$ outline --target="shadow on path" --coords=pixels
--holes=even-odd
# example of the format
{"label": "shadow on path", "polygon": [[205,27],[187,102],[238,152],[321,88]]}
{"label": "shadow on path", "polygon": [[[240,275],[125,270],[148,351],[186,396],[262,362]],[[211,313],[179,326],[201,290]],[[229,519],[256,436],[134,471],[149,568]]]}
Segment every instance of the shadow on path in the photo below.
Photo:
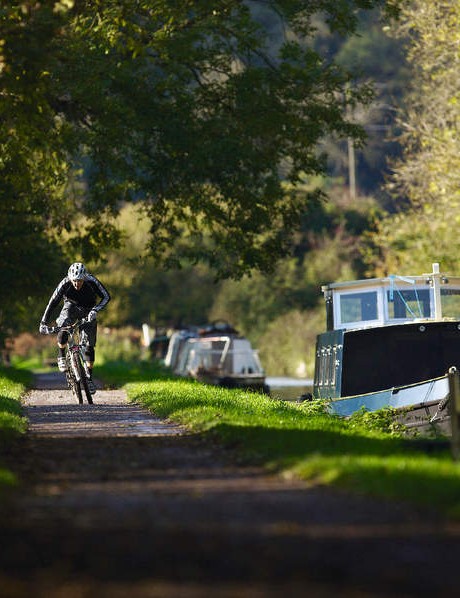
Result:
{"label": "shadow on path", "polygon": [[406,506],[333,491],[271,476],[259,468],[236,462],[230,453],[212,446],[136,406],[130,405],[119,391],[99,391],[96,396],[98,402],[94,407],[74,405],[58,391],[32,391],[27,400],[27,409],[31,432],[4,455],[24,483],[5,505],[8,510],[0,525],[0,596],[126,596],[261,596],[378,596],[451,596],[457,592],[456,564],[460,555],[459,529],[453,525]]}

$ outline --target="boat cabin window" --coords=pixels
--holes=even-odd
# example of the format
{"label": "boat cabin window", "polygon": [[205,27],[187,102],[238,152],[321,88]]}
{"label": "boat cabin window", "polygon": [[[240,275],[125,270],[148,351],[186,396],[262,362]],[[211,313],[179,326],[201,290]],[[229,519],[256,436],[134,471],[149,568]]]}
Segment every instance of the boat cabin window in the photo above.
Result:
{"label": "boat cabin window", "polygon": [[422,289],[418,290],[414,288],[406,290],[391,290],[387,291],[388,312],[388,318],[394,319],[429,318],[431,314],[430,297],[430,293],[429,289]]}
{"label": "boat cabin window", "polygon": [[327,320],[327,330],[332,330],[365,328],[395,324],[427,319],[432,320],[444,318],[460,320],[460,277],[447,277],[436,272],[432,275],[425,275],[414,277],[391,276],[383,278],[335,283],[322,287],[326,302]]}
{"label": "boat cabin window", "polygon": [[342,324],[363,321],[370,321],[378,319],[377,300],[377,291],[371,291],[369,292],[361,292],[342,294],[340,296],[340,319]]}
{"label": "boat cabin window", "polygon": [[441,294],[442,312],[444,317],[451,318],[460,319],[460,289],[445,288],[441,288]]}

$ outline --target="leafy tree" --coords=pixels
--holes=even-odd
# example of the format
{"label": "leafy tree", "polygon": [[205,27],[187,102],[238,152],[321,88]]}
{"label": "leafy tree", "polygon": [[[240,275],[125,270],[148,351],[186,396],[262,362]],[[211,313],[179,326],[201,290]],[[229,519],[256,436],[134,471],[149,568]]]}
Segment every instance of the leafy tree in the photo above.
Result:
{"label": "leafy tree", "polygon": [[[151,252],[161,263],[177,264],[181,258],[207,261],[221,276],[238,275],[254,267],[269,269],[276,257],[285,251],[288,236],[307,200],[283,195],[280,179],[296,182],[301,171],[310,175],[322,171],[325,163],[316,153],[317,142],[327,134],[363,139],[361,130],[345,121],[340,96],[349,75],[324,59],[303,41],[313,34],[312,17],[324,10],[330,28],[352,34],[357,24],[355,9],[394,4],[377,0],[320,0],[309,3],[293,0],[270,1],[273,13],[279,16],[289,34],[276,53],[270,54],[263,25],[252,16],[258,1],[246,3],[236,0],[202,0],[198,2],[110,1],[94,0],[83,3],[49,1],[39,2],[12,2],[1,10],[2,71],[0,81],[4,103],[2,121],[4,136],[15,133],[4,151],[9,161],[27,163],[26,177],[45,188],[42,201],[57,232],[63,228],[74,229],[71,215],[76,205],[91,217],[85,230],[75,230],[68,249],[79,249],[84,259],[96,257],[115,232],[109,218],[119,210],[120,201],[143,201],[151,224]],[[81,185],[64,189],[70,170],[82,170]],[[353,103],[365,98],[367,89],[350,92],[346,101]]]}
{"label": "leafy tree", "polygon": [[[321,191],[313,189],[305,196],[284,193],[282,181],[296,185],[300,177],[324,171],[325,163],[316,146],[325,135],[363,139],[360,128],[346,122],[342,108],[368,98],[368,88],[354,89],[343,102],[342,92],[351,76],[313,49],[315,15],[324,12],[328,27],[345,35],[355,32],[358,22],[356,10],[381,6],[393,9],[396,2],[383,0],[249,1],[232,0],[168,1],[91,0],[82,4],[73,0],[22,1],[3,3],[0,8],[0,260],[15,263],[1,271],[0,328],[15,319],[18,326],[18,302],[37,304],[64,270],[65,262],[79,257],[97,262],[107,247],[118,245],[122,236],[112,220],[126,201],[142,205],[151,233],[150,251],[158,264],[177,265],[182,261],[205,261],[221,276],[239,276],[253,268],[269,270],[287,247],[299,217],[311,199],[321,196]],[[278,42],[271,45],[275,31]]]}
{"label": "leafy tree", "polygon": [[289,376],[301,378],[313,379],[314,374],[316,335],[325,330],[326,322],[324,305],[320,304],[317,308],[309,310],[292,310],[281,315],[267,325],[266,329],[258,342],[258,347],[262,365],[268,375],[281,376]]}
{"label": "leafy tree", "polygon": [[104,264],[88,263],[89,268],[94,269],[110,290],[112,297],[109,309],[103,312],[102,321],[109,326],[122,326],[131,325],[139,327],[144,322],[156,326],[177,327],[183,325],[193,325],[205,323],[219,285],[215,281],[210,271],[203,265],[186,265],[180,270],[158,270],[147,252],[149,229],[148,223],[141,215],[138,204],[127,204],[122,208],[116,222],[118,227],[124,231],[126,242],[120,248],[112,250]]}
{"label": "leafy tree", "polygon": [[401,116],[403,159],[394,164],[394,176],[389,183],[389,188],[399,200],[399,212],[380,221],[377,233],[371,237],[368,260],[372,268],[379,273],[398,272],[414,273],[429,271],[431,262],[440,262],[444,271],[456,271],[460,246],[457,228],[459,223],[460,193],[459,179],[460,165],[460,141],[458,137],[460,118],[460,86],[458,81],[460,30],[460,7],[458,3],[441,0],[413,0],[402,7],[401,23],[394,32],[406,39],[412,74],[411,92],[406,99],[407,109]]}
{"label": "leafy tree", "polygon": [[53,34],[50,20],[42,19],[40,14],[33,18],[30,3],[2,3],[0,12],[0,259],[2,266],[0,270],[0,345],[5,335],[22,327],[38,321],[37,306],[46,300],[51,286],[63,267],[62,251],[48,230],[48,221],[64,219],[66,203],[61,201],[67,173],[67,164],[60,149],[62,145],[55,113],[46,98],[48,71],[46,64],[49,41]]}
{"label": "leafy tree", "polygon": [[[366,143],[362,148],[356,148],[355,153],[357,186],[361,193],[375,195],[382,204],[391,208],[388,193],[382,194],[382,186],[390,171],[389,161],[399,157],[401,149],[396,139],[398,133],[397,110],[401,106],[409,78],[409,72],[405,58],[403,41],[389,37],[385,32],[386,28],[382,23],[378,11],[370,11],[362,17],[357,35],[345,39],[336,54],[336,61],[351,72],[356,73],[356,82],[373,79],[374,95],[371,105],[353,109],[353,118],[363,126],[367,134]],[[343,142],[342,147],[347,150],[347,155],[342,161],[348,171],[348,148]],[[337,174],[344,172],[343,165],[341,170],[336,167]]]}
{"label": "leafy tree", "polygon": [[18,203],[6,203],[4,198],[0,198],[0,257],[1,265],[0,304],[0,347],[4,343],[5,337],[20,329],[38,327],[38,322],[50,293],[50,288],[62,274],[64,267],[60,247],[40,232],[40,220],[32,213],[21,213],[25,208]]}
{"label": "leafy tree", "polygon": [[[372,103],[352,107],[348,106],[349,116],[363,127],[366,133],[366,141],[364,146],[354,146],[355,177],[357,195],[375,195],[383,206],[391,209],[390,195],[382,190],[382,185],[386,176],[389,172],[388,160],[400,155],[400,145],[395,139],[397,133],[396,118],[396,110],[406,89],[409,75],[405,60],[403,42],[384,34],[388,23],[382,20],[381,10],[360,11],[359,25],[355,36],[343,36],[328,29],[321,17],[316,17],[318,31],[314,41],[314,47],[317,52],[334,60],[353,75],[350,85],[360,85],[367,81],[372,81],[373,89]],[[336,179],[341,179],[348,185],[351,170],[349,140],[326,139],[321,145],[328,154],[328,175]]]}
{"label": "leafy tree", "polygon": [[[329,202],[311,206],[302,223],[301,229],[294,237],[294,256],[281,260],[272,274],[265,276],[259,273],[244,277],[238,281],[227,280],[221,284],[210,312],[210,318],[226,318],[258,345],[262,336],[268,342],[265,332],[271,323],[291,312],[305,312],[314,309],[322,299],[321,284],[331,281],[352,279],[363,273],[360,250],[360,237],[371,225],[376,209],[374,201],[362,198],[354,203],[345,197],[340,204]],[[268,344],[261,348],[266,356],[269,351]],[[290,320],[288,316],[283,322],[295,321],[297,315]],[[291,335],[297,335],[298,330],[290,330]]]}

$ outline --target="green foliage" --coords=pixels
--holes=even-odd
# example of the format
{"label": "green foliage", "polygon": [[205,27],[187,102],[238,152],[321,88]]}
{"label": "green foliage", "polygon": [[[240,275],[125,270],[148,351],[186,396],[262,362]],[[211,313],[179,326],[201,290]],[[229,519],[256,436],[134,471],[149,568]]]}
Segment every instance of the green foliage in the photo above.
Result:
{"label": "green foliage", "polygon": [[261,361],[265,370],[268,375],[288,376],[313,379],[314,370],[316,335],[325,330],[325,309],[321,304],[318,308],[306,311],[292,310],[276,318],[267,325],[265,330],[258,340],[257,345]]}
{"label": "green foliage", "polygon": [[311,207],[302,219],[302,228],[294,237],[294,256],[280,261],[274,273],[268,276],[257,274],[235,281],[225,281],[220,285],[209,313],[211,319],[224,318],[249,338],[259,350],[263,367],[270,375],[313,376],[316,335],[325,329],[325,313],[320,284],[333,281],[354,279],[363,273],[360,257],[361,234],[371,226],[376,211],[375,202],[361,197],[358,203],[343,199],[341,203],[323,202]]}
{"label": "green foliage", "polygon": [[97,362],[126,361],[134,360],[139,358],[141,353],[141,334],[140,329],[134,329],[130,327],[111,328],[100,326],[98,330],[97,347]]}
{"label": "green foliage", "polygon": [[123,230],[127,243],[122,247],[113,250],[103,264],[89,264],[111,292],[112,299],[109,307],[101,316],[101,320],[105,325],[117,327],[128,325],[140,327],[143,322],[156,326],[174,327],[184,324],[198,324],[205,323],[218,286],[211,272],[204,266],[198,265],[194,266],[186,265],[180,270],[173,269],[168,271],[156,267],[151,257],[147,256],[149,232],[149,225],[138,206],[127,204],[121,210],[116,223]]}
{"label": "green foliage", "polygon": [[[0,88],[2,92],[0,147],[0,257],[4,266],[0,275],[0,335],[35,328],[51,290],[64,273],[69,262],[83,257],[108,286],[114,299],[100,321],[111,326],[125,325],[199,323],[224,316],[257,343],[264,336],[263,355],[269,355],[267,328],[299,321],[298,313],[315,309],[323,280],[349,278],[362,270],[357,252],[360,235],[373,223],[367,208],[342,204],[342,191],[317,175],[331,169],[318,150],[326,140],[354,137],[359,145],[363,131],[346,123],[345,114],[370,97],[368,87],[354,88],[343,97],[350,80],[365,82],[368,73],[350,73],[362,59],[380,55],[379,11],[396,3],[373,1],[307,3],[293,0],[270,3],[251,2],[230,7],[225,0],[218,2],[76,2],[22,4],[10,2],[0,13]],[[284,371],[292,370],[291,361],[305,361],[303,331],[286,331]],[[257,275],[236,285],[215,283],[215,275],[237,277],[253,268],[271,271],[267,279]],[[392,76],[389,62],[381,57],[367,66],[386,86]],[[273,266],[290,246],[294,254],[277,267]],[[158,266],[180,264],[182,270],[159,271]],[[329,190],[336,206],[320,201]],[[205,266],[191,267],[201,260]]]}
{"label": "green foliage", "polygon": [[110,361],[106,360],[105,362],[96,364],[96,375],[103,380],[105,384],[115,387],[121,387],[126,384],[132,382],[139,382],[143,381],[148,382],[153,380],[173,378],[171,372],[161,362],[152,360],[147,361],[137,360],[126,361],[128,360]]}
{"label": "green foliage", "polygon": [[[359,202],[342,201],[340,206],[331,202],[322,202],[311,208],[302,220],[302,230],[294,237],[295,245],[294,256],[281,260],[273,275],[254,274],[237,281],[214,282],[211,273],[202,266],[188,267],[167,272],[157,270],[150,259],[135,259],[144,254],[147,240],[146,224],[136,207],[125,206],[120,214],[120,221],[130,241],[128,248],[113,251],[106,264],[99,267],[96,272],[110,289],[113,297],[109,309],[100,316],[103,324],[117,327],[126,321],[139,329],[142,322],[164,326],[187,324],[201,324],[213,319],[226,319],[250,339],[260,351],[262,362],[267,373],[275,375],[313,375],[315,335],[324,329],[324,311],[320,286],[323,282],[355,278],[360,269],[357,255],[360,236],[372,220],[375,209],[374,203],[362,197]],[[102,349],[104,337],[100,334],[98,354]],[[117,351],[118,343],[107,346]]]}
{"label": "green foliage", "polygon": [[159,326],[176,327],[189,324],[202,324],[208,322],[208,315],[214,300],[218,287],[211,272],[204,266],[186,266],[179,270],[174,269],[167,272],[157,270],[151,263],[136,274],[128,291],[129,319],[133,324],[146,321],[154,323]]}
{"label": "green foliage", "polygon": [[330,401],[327,399],[317,399],[319,400],[306,401],[299,404],[299,407],[304,414],[309,417],[320,415],[325,415],[329,414],[329,405]]}
{"label": "green foliage", "polygon": [[352,427],[363,428],[385,432],[394,435],[399,435],[404,433],[407,431],[407,427],[403,424],[398,422],[396,418],[398,414],[398,410],[390,407],[377,410],[372,412],[368,411],[363,407],[349,418],[349,425]]}
{"label": "green foliage", "polygon": [[50,82],[50,67],[49,42],[57,33],[58,24],[49,5],[30,10],[22,3],[15,2],[2,5],[0,16],[0,89],[2,100],[0,104],[0,258],[2,265],[0,276],[0,345],[3,343],[6,333],[23,328],[31,323],[30,314],[38,300],[43,297],[44,289],[52,281],[62,264],[61,250],[48,231],[49,221],[54,219],[58,210],[62,219],[66,219],[66,202],[62,200],[67,171],[62,149],[59,124],[47,98]]}
{"label": "green foliage", "polygon": [[439,261],[444,271],[455,273],[460,245],[456,229],[459,219],[460,198],[457,177],[460,149],[457,131],[460,118],[460,93],[457,76],[460,9],[456,3],[447,3],[440,0],[416,0],[401,7],[401,23],[392,32],[406,40],[408,59],[412,72],[410,91],[406,98],[406,109],[400,116],[402,133],[400,141],[404,148],[403,158],[393,165],[395,174],[387,186],[399,200],[399,212],[379,222],[376,234],[371,236],[371,246],[367,259],[374,268],[384,272],[416,273],[425,271],[430,263]]}
{"label": "green foliage", "polygon": [[[364,146],[354,148],[356,182],[359,194],[365,194],[375,196],[382,206],[391,207],[391,197],[382,188],[386,179],[391,173],[390,163],[400,155],[400,145],[395,139],[400,130],[397,121],[397,109],[402,106],[410,77],[410,72],[407,66],[403,40],[391,38],[385,32],[390,23],[382,19],[382,13],[376,9],[361,15],[357,35],[340,38],[336,35],[333,39],[327,38],[327,33],[320,36],[315,47],[325,43],[339,64],[354,74],[353,81],[361,82],[371,79],[373,84],[373,98],[370,105],[362,106],[353,106],[350,111],[354,120],[362,125],[366,132],[366,140]],[[326,145],[329,156],[329,174],[349,180],[349,149],[347,143],[337,144],[334,140]]]}
{"label": "green foliage", "polygon": [[[67,249],[87,259],[98,259],[104,244],[120,241],[111,219],[122,201],[142,202],[150,222],[150,251],[159,262],[171,265],[183,260],[205,261],[221,276],[237,276],[254,268],[269,270],[288,245],[289,235],[310,197],[283,196],[281,179],[297,182],[301,171],[311,176],[324,171],[325,162],[317,153],[317,143],[326,135],[363,139],[361,129],[345,121],[339,96],[350,76],[319,54],[307,43],[314,33],[313,16],[323,10],[329,27],[345,35],[355,32],[358,22],[355,9],[394,4],[377,0],[332,3],[322,0],[311,5],[290,0],[279,0],[273,5],[271,23],[278,22],[278,43],[269,48],[265,19],[258,21],[246,3],[200,2],[189,3],[137,2],[37,3],[31,6],[13,2],[1,10],[1,73],[3,142],[0,162],[8,174],[9,198],[20,196],[43,208],[38,213],[47,214],[53,231],[70,230]],[[365,87],[349,93],[351,103],[368,98]],[[84,227],[72,217],[76,209],[90,218]]]}
{"label": "green foliage", "polygon": [[367,234],[367,243],[363,247],[363,256],[368,265],[368,271],[377,275],[385,275],[395,273],[408,276],[423,273],[431,270],[430,265],[435,262],[440,263],[443,272],[458,274],[458,238],[455,225],[458,219],[458,212],[454,205],[440,207],[441,202],[437,201],[436,209],[429,203],[422,207],[418,208],[409,207],[395,215],[388,215],[378,222],[375,230]]}
{"label": "green foliage", "polygon": [[[25,389],[27,385],[29,385],[31,381],[31,376],[30,372],[18,370],[14,368],[8,368],[0,367],[0,392],[2,397],[9,399],[18,400]],[[10,410],[14,410],[12,406],[14,404],[10,404]]]}
{"label": "green foliage", "polygon": [[[27,428],[27,421],[22,415],[20,401],[21,395],[24,393],[26,385],[30,382],[30,373],[10,368],[0,368],[0,444],[4,446],[20,435],[25,433]],[[3,486],[8,486],[16,483],[16,479],[12,472],[4,468],[0,462],[0,491]]]}

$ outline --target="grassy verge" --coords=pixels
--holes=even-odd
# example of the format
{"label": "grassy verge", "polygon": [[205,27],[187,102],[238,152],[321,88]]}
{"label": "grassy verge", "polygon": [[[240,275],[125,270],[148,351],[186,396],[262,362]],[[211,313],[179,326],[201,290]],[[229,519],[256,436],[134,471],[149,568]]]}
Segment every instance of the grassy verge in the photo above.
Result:
{"label": "grassy verge", "polygon": [[[322,402],[298,404],[274,400],[263,395],[202,385],[191,381],[167,379],[163,378],[156,379],[156,373],[145,364],[141,380],[136,378],[134,369],[124,380],[130,382],[125,386],[130,399],[143,404],[158,415],[186,425],[193,431],[204,434],[237,449],[245,458],[289,475],[296,475],[313,483],[334,485],[364,493],[431,506],[450,516],[460,517],[460,463],[453,462],[450,451],[445,443],[430,442],[429,448],[415,440],[407,439],[391,417],[381,413],[374,417],[358,415],[350,420],[345,420],[326,414]],[[124,373],[119,370],[113,379],[123,380]]]}
{"label": "grassy verge", "polygon": [[[21,414],[20,396],[24,393],[26,387],[30,382],[30,372],[18,370],[14,368],[0,368],[0,444],[4,447],[10,442],[21,434],[25,433],[27,426],[27,420]],[[15,479],[14,474],[10,471],[2,467],[0,462],[0,489],[5,486],[15,484]]]}
{"label": "grassy verge", "polygon": [[102,378],[105,384],[110,387],[119,387],[130,382],[139,382],[157,380],[174,379],[169,371],[161,362],[149,361],[132,361],[128,362],[120,360],[115,361],[107,361],[101,364],[96,361],[94,372],[95,377]]}

